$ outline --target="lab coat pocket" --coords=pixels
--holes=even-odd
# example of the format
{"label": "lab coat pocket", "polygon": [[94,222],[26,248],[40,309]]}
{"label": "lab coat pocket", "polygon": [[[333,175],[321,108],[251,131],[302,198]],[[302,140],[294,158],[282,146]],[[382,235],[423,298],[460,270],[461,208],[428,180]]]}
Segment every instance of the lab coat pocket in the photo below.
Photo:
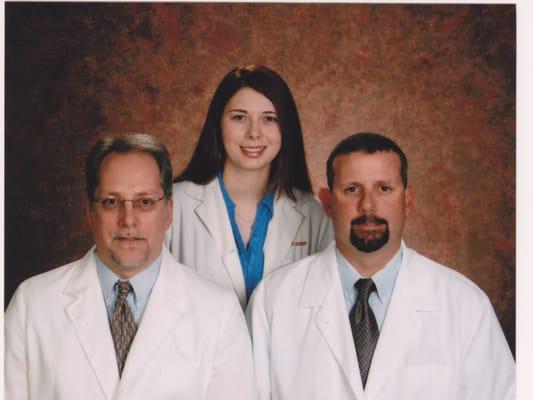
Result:
{"label": "lab coat pocket", "polygon": [[395,399],[422,400],[444,400],[449,399],[450,383],[450,369],[442,365],[412,365],[399,368],[396,378],[396,387],[391,391]]}
{"label": "lab coat pocket", "polygon": [[207,362],[204,357],[204,353],[199,343],[193,340],[189,340],[188,332],[181,331],[183,338],[178,338],[175,333],[167,342],[168,346],[163,346],[160,350],[160,357],[157,361],[160,367],[153,369],[159,371],[159,376],[154,376],[154,382],[160,382],[154,388],[154,398],[161,399],[176,399],[199,400],[204,396],[202,394],[205,390],[205,370]]}

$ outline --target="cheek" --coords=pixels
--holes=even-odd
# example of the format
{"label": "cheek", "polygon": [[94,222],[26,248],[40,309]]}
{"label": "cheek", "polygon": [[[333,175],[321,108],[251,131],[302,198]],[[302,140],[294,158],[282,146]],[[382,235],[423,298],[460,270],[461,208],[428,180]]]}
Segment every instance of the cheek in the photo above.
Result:
{"label": "cheek", "polygon": [[96,215],[91,218],[91,227],[94,234],[102,237],[107,235],[114,229],[116,225],[116,221],[114,218]]}
{"label": "cheek", "polygon": [[268,139],[273,146],[277,146],[278,151],[281,147],[282,141],[282,136],[278,126],[274,128],[272,128],[272,130],[268,132]]}
{"label": "cheek", "polygon": [[229,144],[236,141],[237,140],[242,136],[240,133],[239,126],[233,123],[226,121],[221,123],[221,134],[224,145]]}
{"label": "cheek", "polygon": [[356,208],[355,207],[355,201],[344,198],[340,198],[337,195],[335,199],[332,203],[332,205],[334,213],[340,216],[350,215],[355,212]]}
{"label": "cheek", "polygon": [[351,224],[351,220],[355,217],[353,207],[349,202],[344,202],[342,203],[337,201],[332,204],[332,208],[331,212],[333,217],[332,219],[336,226],[341,227],[344,229],[350,229]]}

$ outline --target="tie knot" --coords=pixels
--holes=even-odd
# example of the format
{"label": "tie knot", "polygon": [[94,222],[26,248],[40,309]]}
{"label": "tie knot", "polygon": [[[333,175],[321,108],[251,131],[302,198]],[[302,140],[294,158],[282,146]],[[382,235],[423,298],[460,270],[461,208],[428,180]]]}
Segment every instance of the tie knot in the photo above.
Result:
{"label": "tie knot", "polygon": [[118,299],[125,299],[130,291],[132,289],[129,281],[122,281],[118,280],[116,284],[118,288]]}
{"label": "tie knot", "polygon": [[377,290],[375,284],[372,279],[368,278],[361,278],[355,283],[355,287],[357,288],[359,295],[360,296],[366,300],[367,300],[371,293]]}

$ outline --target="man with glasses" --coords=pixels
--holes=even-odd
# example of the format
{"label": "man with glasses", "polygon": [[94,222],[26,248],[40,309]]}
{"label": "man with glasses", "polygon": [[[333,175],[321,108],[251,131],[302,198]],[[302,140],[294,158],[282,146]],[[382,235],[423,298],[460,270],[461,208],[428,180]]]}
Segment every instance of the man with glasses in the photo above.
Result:
{"label": "man with glasses", "polygon": [[172,220],[172,171],[168,152],[164,145],[149,134],[130,134],[115,139],[107,138],[99,141],[90,151],[86,164],[86,181],[89,204],[87,216],[96,246],[80,260],[29,279],[21,284],[10,303],[5,315],[5,399],[155,399],[172,398],[195,399],[251,399],[253,389],[251,347],[240,305],[234,293],[204,280],[176,262],[163,245],[165,233]]}

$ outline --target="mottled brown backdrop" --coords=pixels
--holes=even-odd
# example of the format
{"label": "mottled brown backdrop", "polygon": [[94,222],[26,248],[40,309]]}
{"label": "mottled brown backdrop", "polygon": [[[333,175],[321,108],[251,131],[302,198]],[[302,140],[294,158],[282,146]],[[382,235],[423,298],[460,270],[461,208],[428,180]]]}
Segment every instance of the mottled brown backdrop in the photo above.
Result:
{"label": "mottled brown backdrop", "polygon": [[92,244],[84,219],[85,206],[83,164],[87,150],[100,136],[137,131],[149,132],[162,138],[170,148],[175,171],[181,170],[191,155],[212,94],[222,77],[237,64],[264,63],[280,73],[292,88],[302,121],[309,167],[315,191],[325,184],[325,161],[332,147],[344,136],[360,131],[376,131],[392,136],[404,148],[410,161],[410,178],[416,190],[416,209],[406,231],[406,242],[421,252],[468,275],[490,296],[513,352],[515,332],[515,7],[511,5],[488,5],[220,4],[71,4],[6,3],[5,66],[6,70],[5,157],[5,293],[7,302],[21,280],[82,256]]}

